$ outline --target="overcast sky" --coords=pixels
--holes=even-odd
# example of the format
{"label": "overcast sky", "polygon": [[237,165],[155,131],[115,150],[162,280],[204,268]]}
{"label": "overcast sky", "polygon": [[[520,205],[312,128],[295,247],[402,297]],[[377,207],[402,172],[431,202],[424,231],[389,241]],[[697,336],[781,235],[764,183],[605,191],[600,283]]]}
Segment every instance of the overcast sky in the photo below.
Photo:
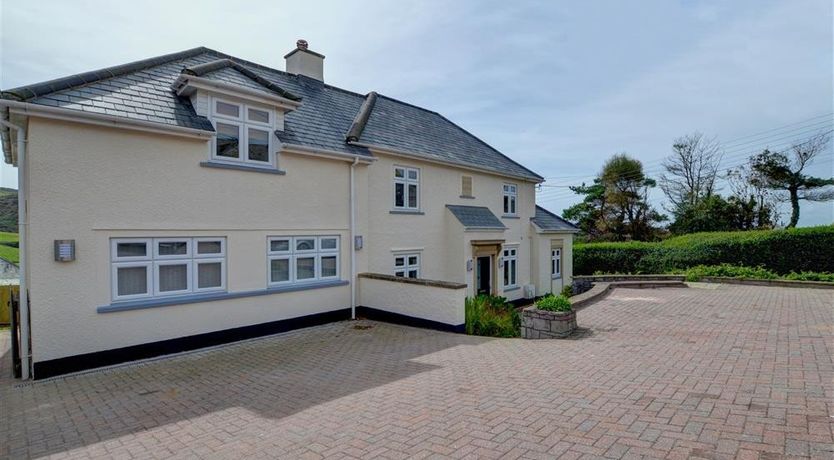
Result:
{"label": "overcast sky", "polygon": [[[438,111],[548,179],[538,202],[557,213],[576,200],[563,186],[590,180],[608,156],[625,151],[643,161],[649,173],[655,173],[675,137],[698,130],[717,138],[725,144],[725,166],[738,165],[750,153],[768,146],[778,148],[817,129],[832,129],[832,0],[674,1],[448,1],[328,1],[198,2],[1,0],[0,87],[5,89],[202,45],[283,70],[283,55],[292,49],[297,38],[307,39],[311,49],[325,54],[325,81],[363,94],[371,90]],[[833,203],[803,204],[801,226],[834,221]],[[834,175],[833,147],[813,165],[814,174]],[[16,187],[14,169],[0,167],[0,185]],[[663,200],[659,191],[652,195],[658,206]]]}

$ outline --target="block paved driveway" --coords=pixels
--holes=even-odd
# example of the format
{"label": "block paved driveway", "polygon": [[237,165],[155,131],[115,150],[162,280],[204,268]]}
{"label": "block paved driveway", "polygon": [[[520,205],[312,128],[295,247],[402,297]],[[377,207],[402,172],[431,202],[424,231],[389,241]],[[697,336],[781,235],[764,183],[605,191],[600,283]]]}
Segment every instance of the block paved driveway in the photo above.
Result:
{"label": "block paved driveway", "polygon": [[832,458],[834,319],[834,291],[724,285],[720,287],[614,291],[608,298],[579,312],[579,324],[586,329],[571,340],[534,341],[478,338],[365,321],[338,323],[151,362],[22,386],[4,377],[0,387],[0,457],[28,457],[197,458],[281,457],[292,458],[350,457],[633,458],[643,457],[760,458],[802,457]]}

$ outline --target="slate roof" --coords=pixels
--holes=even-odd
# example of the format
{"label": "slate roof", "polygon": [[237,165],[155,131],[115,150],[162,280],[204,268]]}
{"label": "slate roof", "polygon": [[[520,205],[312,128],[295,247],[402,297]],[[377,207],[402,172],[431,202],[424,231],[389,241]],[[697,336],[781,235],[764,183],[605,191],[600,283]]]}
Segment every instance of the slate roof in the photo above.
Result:
{"label": "slate roof", "polygon": [[579,232],[579,228],[564,219],[537,205],[535,209],[535,217],[531,218],[535,225],[543,230],[550,231],[556,231]]}
{"label": "slate roof", "polygon": [[466,229],[488,229],[505,230],[506,228],[499,218],[494,215],[487,207],[477,206],[445,205],[450,211],[460,222]]}
{"label": "slate roof", "polygon": [[[285,130],[276,132],[281,142],[345,153],[372,156],[368,149],[346,142],[349,132],[355,135],[357,141],[446,162],[472,166],[496,172],[541,181],[542,177],[520,165],[437,113],[373,93],[374,103],[366,104],[366,96],[328,85],[311,78],[291,74],[230,56],[204,47],[184,51],[1,92],[0,97],[25,102],[202,130],[214,131],[209,120],[196,114],[188,98],[177,96],[170,87],[186,68],[185,73],[265,91],[272,91],[290,99],[301,99],[301,106],[285,116]],[[371,107],[363,114],[360,109],[364,104]]]}

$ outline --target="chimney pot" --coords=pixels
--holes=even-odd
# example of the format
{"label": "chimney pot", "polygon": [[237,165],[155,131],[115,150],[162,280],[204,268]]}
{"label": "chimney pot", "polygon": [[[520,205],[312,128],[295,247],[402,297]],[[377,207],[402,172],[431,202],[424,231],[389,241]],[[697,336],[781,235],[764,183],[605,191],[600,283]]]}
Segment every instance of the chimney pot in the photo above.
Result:
{"label": "chimney pot", "polygon": [[303,39],[299,39],[296,43],[298,49],[303,50],[307,50],[308,48],[308,43],[307,41]]}

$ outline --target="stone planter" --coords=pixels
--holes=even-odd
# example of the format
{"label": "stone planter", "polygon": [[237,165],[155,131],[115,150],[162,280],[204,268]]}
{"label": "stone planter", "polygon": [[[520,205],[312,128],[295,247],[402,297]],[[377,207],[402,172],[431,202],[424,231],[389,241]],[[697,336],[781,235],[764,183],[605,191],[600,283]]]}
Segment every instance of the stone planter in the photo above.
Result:
{"label": "stone planter", "polygon": [[562,338],[568,337],[577,327],[575,311],[565,312],[554,312],[536,309],[534,305],[523,309],[522,313],[521,336],[526,339],[539,339]]}

